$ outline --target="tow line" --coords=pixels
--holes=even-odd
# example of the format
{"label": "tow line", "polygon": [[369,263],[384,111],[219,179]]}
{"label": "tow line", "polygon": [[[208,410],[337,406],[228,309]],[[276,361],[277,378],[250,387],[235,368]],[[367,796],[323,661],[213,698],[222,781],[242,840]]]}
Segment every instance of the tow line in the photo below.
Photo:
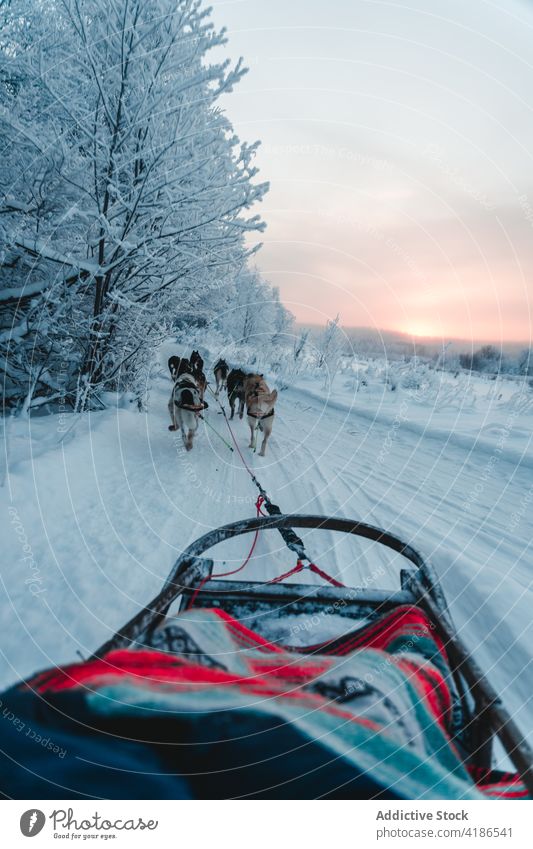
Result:
{"label": "tow line", "polygon": [[[280,577],[274,579],[268,583],[276,583],[303,570],[308,569],[333,585],[339,587],[345,586],[313,563],[307,553],[302,539],[290,528],[279,527],[278,530],[288,548],[297,555],[297,565]],[[260,493],[256,503],[257,515],[263,515],[261,508],[263,504],[269,516],[278,516],[282,515],[280,507],[272,502],[267,493],[248,464],[239,446],[224,407],[217,396],[208,385],[208,389],[219,406],[238,454],[245,468]],[[224,575],[218,575],[215,577],[224,577],[242,570],[248,563],[251,557],[257,541],[257,531],[249,554],[244,562],[238,569]],[[191,601],[191,606],[201,588],[200,584]]]}
{"label": "tow line", "polygon": [[229,443],[209,422],[202,414],[199,414],[199,417],[215,433],[233,454],[234,449]]}

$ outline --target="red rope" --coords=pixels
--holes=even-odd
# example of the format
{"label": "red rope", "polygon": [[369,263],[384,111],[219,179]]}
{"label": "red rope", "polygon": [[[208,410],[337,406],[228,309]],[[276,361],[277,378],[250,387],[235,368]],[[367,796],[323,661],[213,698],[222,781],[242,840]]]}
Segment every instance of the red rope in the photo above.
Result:
{"label": "red rope", "polygon": [[321,569],[314,563],[309,563],[308,568],[313,572],[327,581],[334,586],[341,588],[346,586],[344,584],[329,576],[326,572]]}
{"label": "red rope", "polygon": [[[344,587],[345,585],[328,575],[327,573],[310,561],[306,567],[299,558],[294,568],[267,583],[277,583],[307,568],[334,586],[339,587]],[[246,469],[256,483],[255,475],[248,465],[236,439],[224,408],[219,399],[212,393],[219,405],[238,453]],[[243,569],[248,563],[254,551],[258,536],[259,531],[257,530],[249,553],[242,565],[237,569],[233,571],[218,575],[213,575],[212,578],[225,577],[235,574]],[[200,590],[208,579],[204,579],[199,585],[192,597],[188,609],[192,607]],[[261,508],[264,498],[261,494],[256,501],[257,516],[261,515],[265,515]]]}
{"label": "red rope", "polygon": [[307,568],[334,586],[339,587],[344,587],[345,585],[333,578],[311,561],[307,566],[298,559],[296,566],[292,569],[268,582],[269,584],[282,582],[285,579]]}
{"label": "red rope", "polygon": [[285,573],[275,578],[268,582],[270,584],[282,582],[286,578],[287,578],[301,571],[305,568],[303,563],[298,559],[296,566],[292,569]]}
{"label": "red rope", "polygon": [[217,397],[218,404],[221,408],[223,415],[236,448],[239,455],[247,471],[250,475],[255,482],[255,476],[253,472],[249,466],[240,448],[236,439],[229,421],[226,414],[225,410],[223,406]]}
{"label": "red rope", "polygon": [[[226,577],[233,575],[243,570],[249,562],[255,549],[257,543],[259,532],[259,528],[254,532],[254,537],[248,554],[243,562],[237,569],[223,573],[212,575],[204,579],[200,582],[192,596],[187,608],[188,609],[192,608],[200,591],[207,582],[212,579]],[[263,515],[262,510],[262,504],[264,500],[263,496],[259,495],[256,502],[257,516]]]}

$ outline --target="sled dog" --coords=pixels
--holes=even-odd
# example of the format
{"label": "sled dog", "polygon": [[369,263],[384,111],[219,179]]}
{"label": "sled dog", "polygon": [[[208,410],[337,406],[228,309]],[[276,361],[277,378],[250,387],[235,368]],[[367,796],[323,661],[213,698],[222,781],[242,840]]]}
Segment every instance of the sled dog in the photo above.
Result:
{"label": "sled dog", "polygon": [[183,374],[192,374],[192,368],[189,360],[183,357],[173,356],[168,359],[168,365],[172,380],[174,381]]}
{"label": "sled dog", "polygon": [[216,363],[213,369],[216,383],[216,389],[215,396],[217,397],[222,389],[226,388],[226,386],[229,369],[227,362],[223,359],[219,359]]}
{"label": "sled dog", "polygon": [[238,399],[239,402],[239,411],[238,409],[239,418],[243,418],[245,398],[244,393],[244,384],[247,374],[241,369],[233,369],[228,373],[226,388],[231,410],[230,420],[234,418],[235,408],[235,404]]}
{"label": "sled dog", "polygon": [[203,371],[197,371],[194,376],[198,387],[201,400],[203,403],[205,394],[207,387],[207,380],[206,376]]}
{"label": "sled dog", "polygon": [[190,362],[193,374],[196,378],[198,374],[203,373],[204,362],[200,354],[197,350],[193,350],[190,358]]}
{"label": "sled dog", "polygon": [[169,427],[170,431],[181,430],[185,447],[188,452],[193,448],[193,441],[198,425],[198,416],[206,406],[200,396],[200,392],[194,377],[188,374],[183,374],[176,381],[173,387],[168,407],[172,423]]}
{"label": "sled dog", "polygon": [[256,450],[257,430],[261,430],[263,434],[263,439],[259,456],[265,456],[267,443],[272,431],[274,416],[274,405],[278,396],[277,389],[271,392],[262,375],[258,374],[252,374],[247,376],[244,382],[244,390],[248,424],[250,428],[251,436],[249,447]]}

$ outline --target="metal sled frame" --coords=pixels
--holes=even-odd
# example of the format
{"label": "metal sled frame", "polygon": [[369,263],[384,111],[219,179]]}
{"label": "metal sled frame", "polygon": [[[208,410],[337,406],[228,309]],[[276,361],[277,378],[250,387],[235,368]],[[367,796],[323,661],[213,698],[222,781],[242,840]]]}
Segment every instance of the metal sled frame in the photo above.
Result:
{"label": "metal sled frame", "polygon": [[[310,515],[281,515],[243,520],[213,530],[192,543],[178,558],[161,592],[94,654],[98,658],[112,650],[124,647],[140,639],[164,620],[173,602],[180,598],[179,609],[185,609],[192,599],[194,606],[220,607],[229,611],[236,608],[259,612],[283,608],[284,612],[341,612],[345,616],[375,618],[401,605],[416,605],[425,612],[445,644],[456,689],[461,701],[463,725],[458,745],[468,765],[490,768],[494,737],[498,738],[529,791],[533,796],[533,754],[493,688],[486,679],[457,634],[436,575],[430,564],[413,548],[395,536],[379,528],[353,520]],[[372,540],[402,555],[411,565],[400,571],[400,589],[392,592],[371,589],[280,583],[275,584],[211,579],[213,561],[199,556],[222,541],[251,532],[295,528],[319,529],[337,531]]]}

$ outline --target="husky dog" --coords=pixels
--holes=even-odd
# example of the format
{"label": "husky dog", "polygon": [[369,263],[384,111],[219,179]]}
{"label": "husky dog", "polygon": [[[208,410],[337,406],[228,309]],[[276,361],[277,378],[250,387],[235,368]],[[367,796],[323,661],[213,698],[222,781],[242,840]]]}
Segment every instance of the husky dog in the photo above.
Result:
{"label": "husky dog", "polygon": [[190,358],[190,362],[192,370],[192,374],[196,377],[198,374],[203,373],[204,362],[200,354],[197,350],[193,350]]}
{"label": "husky dog", "polygon": [[168,365],[172,380],[174,381],[183,374],[192,374],[192,368],[188,359],[181,357],[173,356],[168,359]]}
{"label": "husky dog", "polygon": [[198,416],[205,407],[200,396],[200,392],[194,377],[188,374],[184,374],[175,381],[169,402],[168,407],[172,423],[169,427],[170,431],[181,430],[184,443],[187,451],[193,449],[193,441],[198,425]]}
{"label": "husky dog", "polygon": [[206,408],[208,406],[204,399],[205,392],[208,384],[206,376],[203,371],[197,371],[194,376],[197,384],[201,400]]}
{"label": "husky dog", "polygon": [[250,428],[251,436],[249,448],[256,449],[257,429],[263,431],[263,440],[259,456],[265,456],[266,446],[272,431],[274,416],[274,405],[278,397],[277,389],[271,392],[262,375],[258,374],[249,374],[244,381],[244,391],[247,414],[247,420]]}
{"label": "husky dog", "polygon": [[235,407],[235,402],[239,400],[239,418],[242,419],[244,412],[244,384],[247,374],[241,369],[232,369],[228,374],[226,386],[228,398],[231,409],[231,414],[230,419],[234,419]]}
{"label": "husky dog", "polygon": [[228,374],[229,370],[229,366],[225,360],[220,358],[216,363],[213,369],[216,383],[216,389],[215,396],[217,397],[222,389],[226,387]]}

